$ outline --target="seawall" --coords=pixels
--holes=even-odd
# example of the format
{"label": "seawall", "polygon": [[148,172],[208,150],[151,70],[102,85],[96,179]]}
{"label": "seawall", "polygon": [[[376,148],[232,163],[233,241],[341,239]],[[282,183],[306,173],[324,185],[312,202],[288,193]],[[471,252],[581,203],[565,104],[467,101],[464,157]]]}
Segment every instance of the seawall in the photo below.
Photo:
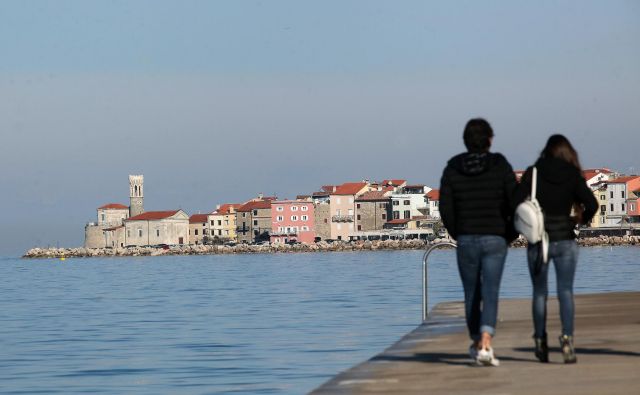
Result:
{"label": "seawall", "polygon": [[[387,250],[424,249],[430,245],[442,241],[440,238],[430,242],[419,240],[388,240],[341,242],[328,243],[323,241],[312,244],[304,244],[288,245],[284,244],[258,245],[240,244],[233,246],[188,245],[172,246],[167,249],[152,247],[100,248],[33,248],[24,253],[23,258],[95,257],[181,255],[237,254],[244,253],[281,253],[366,251]],[[600,236],[599,237],[581,238],[577,240],[580,246],[640,246],[640,236]],[[519,239],[510,245],[516,248],[526,246],[526,241]]]}

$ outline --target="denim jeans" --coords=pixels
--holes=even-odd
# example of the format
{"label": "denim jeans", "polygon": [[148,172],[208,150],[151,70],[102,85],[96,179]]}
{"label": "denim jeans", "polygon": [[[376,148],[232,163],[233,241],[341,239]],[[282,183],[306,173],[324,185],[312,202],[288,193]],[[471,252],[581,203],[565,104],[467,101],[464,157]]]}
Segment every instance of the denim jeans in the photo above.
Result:
{"label": "denim jeans", "polygon": [[529,246],[527,253],[530,274],[533,286],[533,293],[532,310],[534,325],[534,336],[539,338],[546,337],[546,320],[547,312],[546,305],[548,294],[548,272],[552,259],[555,267],[557,286],[557,292],[559,303],[562,328],[562,334],[572,336],[574,331],[574,308],[573,285],[578,255],[578,247],[575,240],[562,240],[549,243],[549,262],[543,265],[537,274],[534,269],[534,264],[540,251],[536,246]]}
{"label": "denim jeans", "polygon": [[501,279],[507,252],[507,243],[503,237],[495,235],[460,235],[457,239],[457,260],[459,272],[463,285],[465,297],[465,314],[470,337],[475,341],[480,340],[481,333],[486,332],[494,336],[497,318],[499,291]]}

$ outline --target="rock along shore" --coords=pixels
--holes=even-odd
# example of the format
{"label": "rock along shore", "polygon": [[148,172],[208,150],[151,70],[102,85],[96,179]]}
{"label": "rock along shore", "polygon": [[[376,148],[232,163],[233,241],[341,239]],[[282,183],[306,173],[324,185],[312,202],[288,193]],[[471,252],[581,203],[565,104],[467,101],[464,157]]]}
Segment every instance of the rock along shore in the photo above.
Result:
{"label": "rock along shore", "polygon": [[[33,248],[24,253],[23,258],[117,257],[175,255],[199,255],[222,254],[259,253],[323,252],[369,251],[380,250],[387,250],[424,249],[430,245],[445,241],[444,239],[437,239],[431,242],[427,242],[420,240],[387,240],[340,242],[327,243],[323,241],[311,244],[281,245],[283,244],[257,245],[238,244],[234,246],[192,245],[171,246],[167,249],[151,247],[103,248],[92,249],[88,248]],[[640,236],[601,236],[597,237],[581,238],[577,240],[580,246],[640,246]],[[527,243],[523,239],[519,239],[512,243],[510,247],[525,247]]]}

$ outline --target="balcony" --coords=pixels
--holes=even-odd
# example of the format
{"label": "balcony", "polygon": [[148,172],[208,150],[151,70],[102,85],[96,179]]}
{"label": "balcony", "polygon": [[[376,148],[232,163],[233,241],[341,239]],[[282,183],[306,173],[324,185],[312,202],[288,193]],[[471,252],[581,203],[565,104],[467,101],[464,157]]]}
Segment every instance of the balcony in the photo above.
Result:
{"label": "balcony", "polygon": [[333,216],[332,217],[332,222],[353,222],[354,220],[354,216],[352,215],[335,215]]}
{"label": "balcony", "polygon": [[272,231],[271,234],[271,236],[294,236],[298,234],[298,230],[292,229],[290,230],[277,231]]}

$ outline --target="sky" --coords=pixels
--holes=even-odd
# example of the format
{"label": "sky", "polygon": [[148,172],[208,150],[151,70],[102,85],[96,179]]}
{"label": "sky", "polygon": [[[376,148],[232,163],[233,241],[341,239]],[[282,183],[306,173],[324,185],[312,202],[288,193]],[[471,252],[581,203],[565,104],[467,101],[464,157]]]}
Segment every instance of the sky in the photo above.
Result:
{"label": "sky", "polygon": [[280,0],[174,1],[2,0],[0,6],[0,206],[4,208],[0,230],[0,256],[18,256],[32,246],[81,246],[86,222],[95,221],[97,207],[110,202],[128,203],[128,174],[145,174],[145,210],[183,209],[190,214],[213,211],[217,204],[246,201],[261,192],[284,198],[311,193],[322,185],[369,179],[399,178],[436,187],[447,159],[464,150],[461,135],[467,119],[480,116],[491,122],[495,133],[493,150],[504,154],[517,170],[534,162],[550,133],[564,133],[578,150],[583,168],[607,167],[626,173],[640,173],[640,1],[472,1]]}

